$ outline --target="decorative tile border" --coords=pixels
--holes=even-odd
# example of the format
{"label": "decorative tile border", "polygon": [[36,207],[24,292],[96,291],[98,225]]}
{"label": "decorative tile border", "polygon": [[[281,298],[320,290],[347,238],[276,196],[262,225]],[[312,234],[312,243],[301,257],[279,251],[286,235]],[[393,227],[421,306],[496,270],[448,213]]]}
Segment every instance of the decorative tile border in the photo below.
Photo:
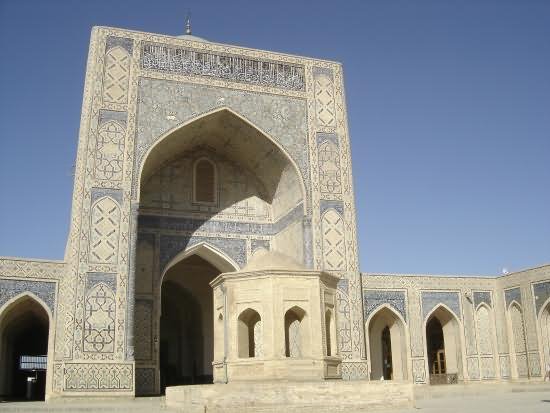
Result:
{"label": "decorative tile border", "polygon": [[241,82],[281,88],[290,90],[305,91],[304,66],[266,60],[252,59],[242,56],[226,53],[218,53],[211,51],[199,51],[192,48],[181,46],[177,47],[159,43],[145,42],[142,45],[140,63],[142,69],[178,74],[210,77],[237,82]]}

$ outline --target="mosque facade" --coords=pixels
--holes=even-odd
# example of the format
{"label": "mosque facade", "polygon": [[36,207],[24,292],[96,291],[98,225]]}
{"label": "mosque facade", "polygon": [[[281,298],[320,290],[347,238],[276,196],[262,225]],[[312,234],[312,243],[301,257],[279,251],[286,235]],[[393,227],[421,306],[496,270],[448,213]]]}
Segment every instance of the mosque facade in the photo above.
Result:
{"label": "mosque facade", "polygon": [[342,67],[341,63],[208,42],[189,34],[177,37],[96,26],[92,31],[84,89],[69,234],[63,261],[0,258],[0,395],[17,397],[24,389],[25,372],[21,368],[21,356],[46,356],[39,380],[45,397],[156,395],[173,386],[271,381],[356,382],[359,387],[380,380],[422,385],[482,381],[541,380],[550,361],[550,265],[501,276],[481,277],[361,273],[358,264],[356,217]]}

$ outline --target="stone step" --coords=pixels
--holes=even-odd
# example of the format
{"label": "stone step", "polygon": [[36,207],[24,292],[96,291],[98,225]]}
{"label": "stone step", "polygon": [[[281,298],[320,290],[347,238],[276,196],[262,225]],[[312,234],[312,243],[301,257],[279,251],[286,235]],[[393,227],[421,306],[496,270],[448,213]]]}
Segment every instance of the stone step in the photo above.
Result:
{"label": "stone step", "polygon": [[181,408],[185,413],[251,413],[255,412],[268,413],[289,412],[312,413],[345,413],[385,408],[410,407],[413,403],[413,388],[411,383],[332,380],[328,381],[272,381],[236,382],[226,384],[168,387],[166,393],[167,406]]}
{"label": "stone step", "polygon": [[31,412],[43,413],[50,412],[54,413],[85,412],[105,412],[128,413],[147,413],[160,412],[169,413],[179,411],[166,406],[164,397],[127,399],[123,400],[117,399],[96,399],[92,397],[87,399],[76,399],[70,398],[62,399],[58,399],[46,402],[0,402],[0,410],[2,413],[19,412]]}

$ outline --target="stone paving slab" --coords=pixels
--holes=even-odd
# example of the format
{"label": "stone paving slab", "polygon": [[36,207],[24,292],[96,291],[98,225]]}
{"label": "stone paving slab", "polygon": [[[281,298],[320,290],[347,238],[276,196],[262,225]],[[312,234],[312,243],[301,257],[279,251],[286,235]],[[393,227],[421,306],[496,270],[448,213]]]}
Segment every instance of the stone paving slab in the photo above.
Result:
{"label": "stone paving slab", "polygon": [[[414,407],[393,409],[368,409],[369,412],[402,413],[542,413],[550,413],[550,383],[532,383],[526,384],[518,383],[512,384],[489,383],[465,385],[419,387],[415,389],[416,396],[420,396],[414,403]],[[166,407],[164,397],[151,397],[121,400],[99,399],[64,399],[47,402],[10,402],[0,403],[0,413],[15,413],[42,413],[95,412],[164,413],[181,412],[181,410]],[[297,413],[300,411],[290,409],[286,406],[281,406],[281,413]],[[351,408],[346,413],[359,413],[367,410],[355,410]]]}

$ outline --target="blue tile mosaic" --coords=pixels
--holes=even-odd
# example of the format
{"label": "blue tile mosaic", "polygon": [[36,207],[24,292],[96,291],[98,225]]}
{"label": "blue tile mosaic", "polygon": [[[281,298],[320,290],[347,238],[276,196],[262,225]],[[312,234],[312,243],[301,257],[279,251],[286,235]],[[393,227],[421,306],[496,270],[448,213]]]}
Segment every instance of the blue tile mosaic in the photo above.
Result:
{"label": "blue tile mosaic", "polygon": [[122,203],[122,199],[123,195],[122,190],[109,189],[103,188],[91,188],[91,201],[92,205],[96,200],[106,196],[111,198],[117,201],[120,206]]}
{"label": "blue tile mosaic", "polygon": [[338,137],[335,133],[331,133],[319,132],[316,135],[317,144],[319,145],[326,141],[328,141],[336,145],[337,146],[339,146],[339,141]]}
{"label": "blue tile mosaic", "polygon": [[444,304],[454,312],[456,316],[460,319],[462,318],[459,295],[458,292],[440,291],[422,291],[422,305],[423,317],[425,318],[434,308],[440,304]]}
{"label": "blue tile mosaic", "polygon": [[337,289],[343,292],[347,295],[349,292],[349,280],[344,278],[342,278],[338,281],[337,288]]}
{"label": "blue tile mosaic", "polygon": [[492,301],[491,292],[487,291],[474,291],[473,294],[474,301],[474,305],[477,309],[478,304],[484,303],[488,305],[490,307],[492,307]]}
{"label": "blue tile mosaic", "polygon": [[129,38],[118,37],[114,36],[108,36],[106,40],[106,44],[105,51],[107,52],[111,49],[118,46],[122,47],[124,49],[131,55],[133,50],[133,40]]}
{"label": "blue tile mosaic", "polygon": [[255,235],[271,236],[278,233],[292,223],[303,217],[303,208],[301,203],[273,224],[257,223],[234,221],[220,221],[205,219],[151,215],[140,215],[138,218],[139,228],[145,228],[166,231],[191,232],[223,233],[228,234]]}
{"label": "blue tile mosaic", "polygon": [[268,250],[270,249],[270,244],[269,240],[265,240],[253,239],[251,241],[251,252],[254,253],[258,248],[262,248]]}
{"label": "blue tile mosaic", "polygon": [[86,283],[86,291],[90,290],[95,286],[100,283],[102,283],[110,287],[113,292],[116,292],[116,274],[112,273],[91,272],[87,274]]}
{"label": "blue tile mosaic", "polygon": [[342,201],[336,200],[320,200],[320,213],[322,216],[324,212],[329,209],[335,209],[343,218],[344,210],[344,205]]}
{"label": "blue tile mosaic", "polygon": [[124,125],[126,125],[127,119],[127,112],[114,111],[108,110],[100,110],[99,115],[99,125],[101,125],[109,121],[114,120]]}
{"label": "blue tile mosaic", "polygon": [[505,293],[505,300],[507,309],[512,302],[512,301],[516,301],[517,303],[521,305],[522,304],[521,291],[519,287],[518,287],[510,289],[506,290],[505,289],[504,295]]}
{"label": "blue tile mosaic", "polygon": [[535,297],[535,302],[536,306],[537,314],[539,313],[542,307],[550,297],[550,281],[546,281],[542,282],[533,284],[533,290]]}
{"label": "blue tile mosaic", "polygon": [[387,304],[399,313],[405,321],[407,320],[405,291],[377,290],[363,290],[364,314],[364,319],[367,320],[374,310],[383,304]]}
{"label": "blue tile mosaic", "polygon": [[40,281],[22,280],[0,279],[0,307],[4,305],[6,302],[24,292],[31,292],[42,300],[49,308],[53,315],[55,310],[56,288],[55,282]]}
{"label": "blue tile mosaic", "polygon": [[167,264],[177,255],[182,251],[192,246],[203,242],[209,244],[218,249],[234,260],[242,269],[246,263],[246,239],[224,238],[199,236],[179,235],[163,235],[160,236],[160,263],[161,273],[163,272]]}
{"label": "blue tile mosaic", "polygon": [[[226,107],[237,113],[253,125],[263,134],[271,137],[280,144],[297,165],[303,178],[306,191],[306,198],[311,199],[307,123],[307,108],[305,99],[222,88],[189,83],[156,79],[140,78],[135,146],[134,170],[139,170],[148,149],[162,136],[176,126],[172,121],[158,115],[159,110],[169,109],[182,125],[189,121],[220,107],[218,102],[223,98]],[[132,187],[135,194],[137,188],[138,174],[134,174]]]}

